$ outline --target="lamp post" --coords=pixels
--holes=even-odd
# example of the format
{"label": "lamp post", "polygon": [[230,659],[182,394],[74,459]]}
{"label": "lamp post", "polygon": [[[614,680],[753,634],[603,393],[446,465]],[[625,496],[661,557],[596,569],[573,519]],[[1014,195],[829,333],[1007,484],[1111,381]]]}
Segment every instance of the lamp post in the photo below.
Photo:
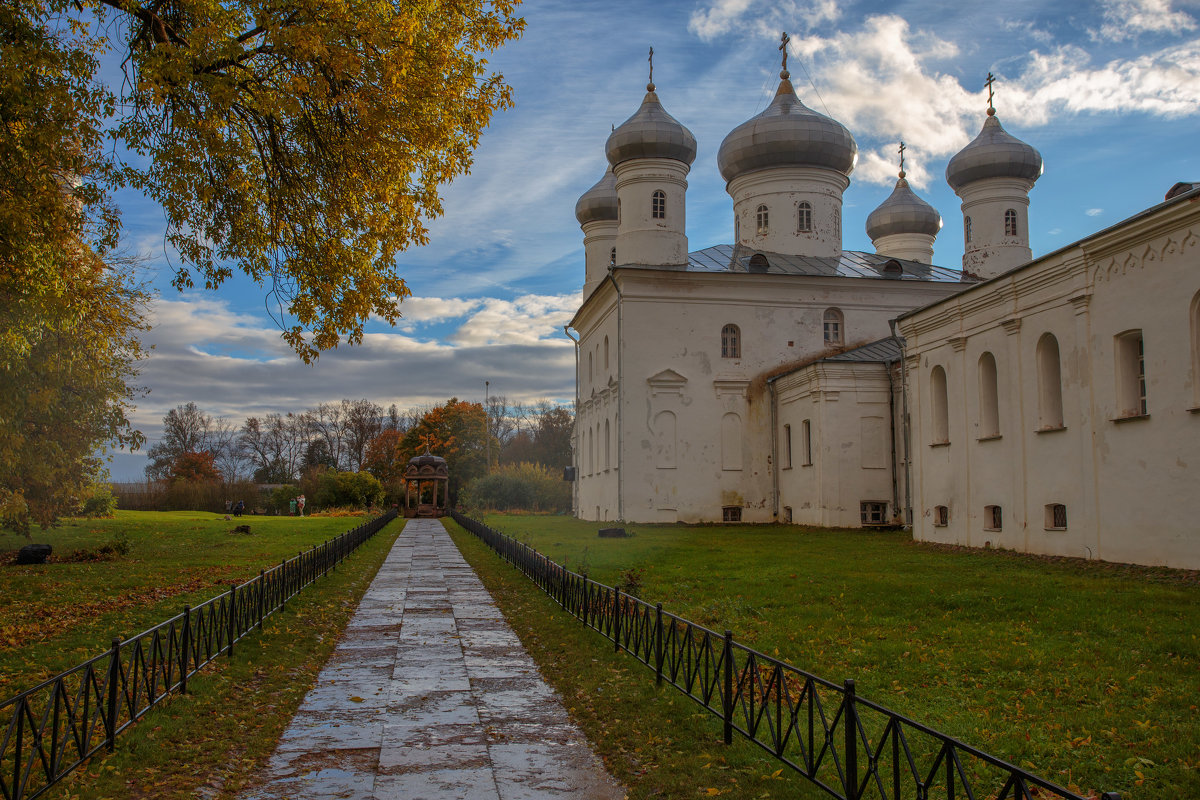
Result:
{"label": "lamp post", "polygon": [[485,428],[486,466],[486,472],[490,473],[490,381],[485,380]]}

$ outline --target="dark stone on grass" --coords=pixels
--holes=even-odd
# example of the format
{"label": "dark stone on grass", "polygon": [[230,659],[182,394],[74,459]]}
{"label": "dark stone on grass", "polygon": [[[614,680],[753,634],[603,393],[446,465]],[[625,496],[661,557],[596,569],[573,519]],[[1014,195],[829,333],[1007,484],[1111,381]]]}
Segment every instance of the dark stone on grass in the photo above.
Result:
{"label": "dark stone on grass", "polygon": [[52,547],[47,544],[30,544],[20,548],[17,558],[17,565],[24,565],[45,564],[52,551]]}
{"label": "dark stone on grass", "polygon": [[604,538],[625,538],[629,535],[624,528],[604,528],[599,530],[599,537]]}
{"label": "dark stone on grass", "polygon": [[245,535],[249,535],[251,532],[250,526],[248,524],[244,524],[235,527],[231,532],[232,533],[242,534]]}

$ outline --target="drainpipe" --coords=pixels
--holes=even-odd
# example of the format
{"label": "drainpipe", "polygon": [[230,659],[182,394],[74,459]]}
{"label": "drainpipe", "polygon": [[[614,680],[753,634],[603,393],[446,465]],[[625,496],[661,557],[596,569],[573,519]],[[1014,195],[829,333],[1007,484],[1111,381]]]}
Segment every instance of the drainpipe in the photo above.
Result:
{"label": "drainpipe", "polygon": [[906,340],[897,334],[896,319],[892,319],[888,322],[893,336],[897,341],[900,347],[902,415],[902,439],[904,444],[905,484],[905,527],[911,530],[913,526],[912,495],[911,455],[910,428],[910,418],[908,404],[909,391],[907,377],[907,363]]}
{"label": "drainpipe", "polygon": [[[571,334],[569,325],[564,325],[563,330],[565,335],[574,342],[575,362],[576,366],[575,375],[575,400],[574,415],[576,423],[574,432],[578,433],[577,419],[579,410],[580,396],[579,373],[579,339]],[[572,466],[575,470],[575,479],[572,483],[573,506],[577,516],[579,512],[579,466],[577,462],[578,448],[572,447]]]}
{"label": "drainpipe", "polygon": [[767,384],[770,400],[770,425],[771,447],[772,491],[772,503],[774,519],[779,522],[780,509],[779,490],[779,467],[778,444],[777,416],[777,396],[774,384],[775,378],[767,380]]}
{"label": "drainpipe", "polygon": [[891,368],[894,362],[884,362],[889,386],[889,419],[892,467],[891,471],[892,485],[892,497],[893,507],[900,513],[899,485],[896,438],[895,409],[895,387]]}
{"label": "drainpipe", "polygon": [[623,371],[623,349],[624,341],[622,328],[623,314],[623,297],[619,286],[614,277],[614,267],[610,265],[606,276],[613,286],[617,296],[617,374],[618,388],[616,421],[617,435],[617,520],[625,521],[623,505],[623,480],[622,476],[623,458]]}

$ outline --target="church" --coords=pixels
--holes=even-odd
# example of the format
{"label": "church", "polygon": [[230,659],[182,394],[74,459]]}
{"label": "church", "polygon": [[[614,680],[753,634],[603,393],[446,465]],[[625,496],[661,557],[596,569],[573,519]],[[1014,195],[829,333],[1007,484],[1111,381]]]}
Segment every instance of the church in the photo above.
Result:
{"label": "church", "polygon": [[946,180],[962,202],[965,250],[960,270],[932,264],[941,215],[911,190],[902,166],[893,192],[866,220],[874,254],[842,249],[842,200],[857,159],[856,140],[842,124],[803,105],[790,82],[785,56],[777,91],[766,109],[729,132],[720,146],[717,165],[733,204],[735,242],[689,252],[685,226],[687,177],[696,155],[696,139],[662,105],[652,81],[638,110],[610,134],[605,149],[609,168],[575,206],[584,237],[584,300],[569,326],[578,336],[574,503],[575,516],[596,521],[796,523],[838,527],[907,526],[918,540],[1195,569],[1200,568],[1200,529],[1188,509],[1200,472],[1200,184],[1178,183],[1160,205],[1036,260],[1029,246],[1029,195],[1043,169],[1039,151],[1005,131],[990,102],[979,135],[947,163]]}

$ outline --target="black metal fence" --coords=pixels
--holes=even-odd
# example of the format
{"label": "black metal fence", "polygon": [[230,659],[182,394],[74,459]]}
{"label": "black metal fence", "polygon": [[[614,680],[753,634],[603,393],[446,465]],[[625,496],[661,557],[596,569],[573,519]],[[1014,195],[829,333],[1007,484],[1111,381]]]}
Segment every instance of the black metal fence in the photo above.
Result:
{"label": "black metal fence", "polygon": [[[730,630],[721,634],[665,611],[660,603],[653,605],[565,568],[529,546],[456,512],[453,519],[531,579],[562,607],[654,671],[658,684],[666,681],[723,721],[724,742],[730,744],[736,731],[834,797],[843,800],[929,800],[933,798],[1007,800],[1053,799],[1086,800],[1078,794],[857,695],[853,679],[838,685],[736,642]],[[1120,800],[1117,793],[1104,793],[1101,800]]]}
{"label": "black metal fence", "polygon": [[197,606],[184,608],[182,613],[127,640],[113,639],[108,650],[0,704],[0,717],[5,726],[0,741],[0,797],[4,800],[30,800],[40,795],[102,748],[113,749],[116,737],[173,692],[186,692],[189,679],[220,654],[233,655],[235,643],[261,625],[267,616],[285,607],[286,601],[334,567],[397,516],[395,509],[314,547]]}

